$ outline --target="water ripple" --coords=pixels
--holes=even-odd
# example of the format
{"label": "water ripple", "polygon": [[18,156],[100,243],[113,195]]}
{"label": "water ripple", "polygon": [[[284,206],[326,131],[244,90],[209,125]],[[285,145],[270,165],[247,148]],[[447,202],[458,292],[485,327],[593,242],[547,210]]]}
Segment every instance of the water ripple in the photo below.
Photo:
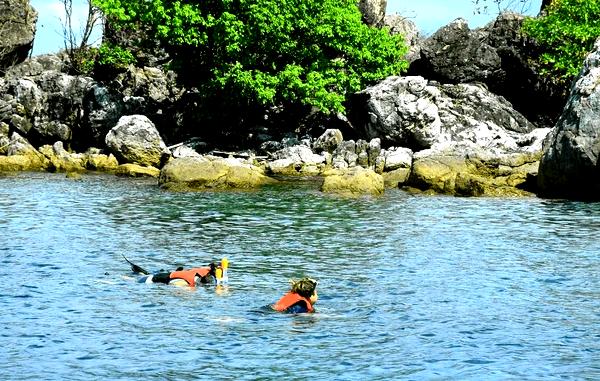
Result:
{"label": "water ripple", "polygon": [[[0,178],[0,277],[5,280],[0,299],[3,312],[0,316],[0,379],[196,379],[200,369],[223,379],[342,379],[346,380],[431,379],[517,379],[521,380],[598,379],[600,375],[600,261],[599,257],[600,205],[532,199],[473,199],[413,196],[394,190],[379,199],[340,199],[318,193],[315,184],[236,193],[169,193],[158,191],[154,180],[121,179],[110,176],[85,176],[81,182],[50,174],[23,174]],[[202,264],[227,255],[231,260],[230,285],[220,293],[210,286],[191,290],[135,282],[120,254],[154,270]],[[279,315],[267,309],[287,288],[289,279],[305,275],[318,277],[320,298],[316,315]]]}

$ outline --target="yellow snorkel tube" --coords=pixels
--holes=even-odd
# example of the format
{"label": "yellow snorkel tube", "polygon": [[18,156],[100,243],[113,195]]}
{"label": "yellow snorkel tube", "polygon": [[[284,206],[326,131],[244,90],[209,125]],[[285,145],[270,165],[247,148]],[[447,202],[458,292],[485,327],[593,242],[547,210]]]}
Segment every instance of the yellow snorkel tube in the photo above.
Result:
{"label": "yellow snorkel tube", "polygon": [[221,261],[220,266],[216,268],[215,273],[217,284],[223,284],[228,282],[228,276],[227,272],[228,268],[228,260],[225,256]]}

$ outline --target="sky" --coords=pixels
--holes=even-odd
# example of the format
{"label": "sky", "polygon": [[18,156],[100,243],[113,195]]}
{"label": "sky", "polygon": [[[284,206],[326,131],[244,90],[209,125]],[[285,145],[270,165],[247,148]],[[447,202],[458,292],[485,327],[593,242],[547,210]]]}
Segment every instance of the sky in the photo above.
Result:
{"label": "sky", "polygon": [[[497,9],[492,9],[486,14],[474,14],[473,0],[388,0],[387,7],[387,14],[399,14],[412,20],[426,37],[454,19],[461,17],[467,20],[471,28],[481,27],[494,19],[497,13]],[[56,52],[64,47],[64,43],[61,20],[64,19],[64,7],[60,0],[30,0],[32,5],[38,12],[38,19],[36,36],[33,49],[33,55],[43,54]],[[74,29],[79,32],[87,11],[87,0],[73,0]],[[523,13],[534,15],[539,9],[542,0],[531,0],[531,6],[529,10],[525,9]],[[100,38],[99,30],[94,36],[94,41],[99,42]],[[505,0],[505,3],[510,3],[510,0]]]}

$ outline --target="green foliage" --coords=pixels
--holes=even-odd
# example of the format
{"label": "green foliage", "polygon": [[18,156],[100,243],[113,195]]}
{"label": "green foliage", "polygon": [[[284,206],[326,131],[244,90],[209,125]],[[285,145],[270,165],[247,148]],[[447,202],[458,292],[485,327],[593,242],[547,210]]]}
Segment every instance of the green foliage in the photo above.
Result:
{"label": "green foliage", "polygon": [[541,46],[543,52],[539,59],[542,74],[550,76],[552,81],[558,84],[565,85],[574,79],[578,74],[584,59],[591,49],[595,41],[600,35],[600,0],[554,0],[546,9],[546,13],[542,17],[527,19],[524,25],[525,32],[536,40]]}
{"label": "green foliage", "polygon": [[103,43],[100,47],[87,47],[75,49],[71,51],[70,56],[72,61],[71,66],[75,69],[77,74],[88,75],[99,70],[111,72],[117,72],[121,71],[131,64],[137,62],[131,52],[118,46]]}
{"label": "green foliage", "polygon": [[88,75],[92,72],[94,65],[96,54],[97,49],[85,46],[86,47],[80,47],[67,50],[70,62],[70,67],[73,74],[80,75]]}
{"label": "green foliage", "polygon": [[194,80],[194,85],[206,92],[218,93],[266,106],[293,103],[315,106],[325,112],[344,111],[343,104],[348,94],[355,92],[376,81],[391,75],[398,75],[408,67],[403,59],[406,49],[401,36],[390,36],[388,31],[368,27],[362,23],[356,0],[93,0],[113,25],[130,28],[140,24],[150,28],[152,36],[160,41],[174,59],[173,67]]}
{"label": "green foliage", "polygon": [[114,69],[119,70],[126,68],[127,66],[136,62],[135,58],[131,52],[121,47],[110,44],[103,44],[99,48],[97,53],[96,64],[109,67]]}

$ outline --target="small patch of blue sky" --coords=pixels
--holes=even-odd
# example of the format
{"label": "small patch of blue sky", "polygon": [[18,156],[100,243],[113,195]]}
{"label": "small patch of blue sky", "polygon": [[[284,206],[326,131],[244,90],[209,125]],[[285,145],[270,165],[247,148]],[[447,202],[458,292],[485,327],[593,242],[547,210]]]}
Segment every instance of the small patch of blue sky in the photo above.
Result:
{"label": "small patch of blue sky", "polygon": [[[475,14],[473,0],[388,0],[387,7],[387,13],[392,14],[396,13],[413,20],[423,35],[429,35],[453,20],[460,17],[468,21],[470,28],[481,27],[495,18],[497,10],[492,7],[486,14]],[[38,12],[38,17],[36,37],[34,42],[33,55],[37,55],[57,52],[64,47],[63,27],[64,13],[63,3],[59,0],[31,0],[31,4]],[[84,23],[88,8],[86,0],[73,0],[73,26],[75,31],[79,32]],[[525,14],[535,15],[539,9],[542,0],[531,0],[529,8],[523,10]],[[92,39],[94,43],[100,41],[100,32],[99,27]],[[505,0],[505,3],[511,3],[510,0]],[[511,1],[516,4],[518,0]]]}
{"label": "small patch of blue sky", "polygon": [[[63,3],[59,0],[30,0],[31,5],[38,13],[38,17],[36,33],[32,55],[37,55],[49,53],[54,53],[64,48],[65,44],[63,29],[65,15]],[[88,4],[86,0],[73,0],[72,21],[73,30],[79,38],[87,16],[88,8]],[[100,27],[97,27],[90,42],[99,42],[101,38],[101,32]]]}

